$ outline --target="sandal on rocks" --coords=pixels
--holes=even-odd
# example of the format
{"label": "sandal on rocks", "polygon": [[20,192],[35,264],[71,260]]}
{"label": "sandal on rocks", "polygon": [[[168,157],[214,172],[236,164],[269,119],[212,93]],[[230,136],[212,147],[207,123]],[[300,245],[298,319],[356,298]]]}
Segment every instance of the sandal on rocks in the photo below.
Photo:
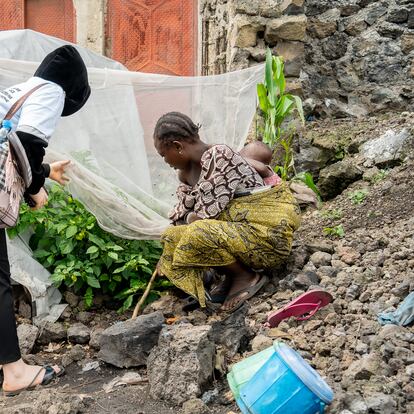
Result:
{"label": "sandal on rocks", "polygon": [[268,316],[266,326],[273,328],[278,326],[279,323],[283,320],[290,317],[296,317],[297,320],[306,320],[313,316],[318,310],[333,301],[333,298],[331,294],[322,290],[312,290],[302,294],[281,309],[272,313]]}
{"label": "sandal on rocks", "polygon": [[251,298],[258,293],[261,289],[268,281],[268,277],[263,275],[258,282],[254,285],[240,290],[232,294],[227,296],[226,300],[230,300],[239,296],[245,294],[232,308],[227,310],[223,310],[223,312],[232,313],[240,308],[247,300]]}
{"label": "sandal on rocks", "polygon": [[[11,397],[19,395],[21,392],[33,390],[35,388],[39,385],[41,386],[45,386],[51,383],[55,379],[62,376],[65,372],[64,368],[59,366],[59,372],[55,371],[51,365],[45,365],[39,370],[32,380],[29,385],[23,388],[17,390],[11,391],[3,391],[4,397]],[[34,383],[44,368],[45,372],[42,382],[34,385]]]}

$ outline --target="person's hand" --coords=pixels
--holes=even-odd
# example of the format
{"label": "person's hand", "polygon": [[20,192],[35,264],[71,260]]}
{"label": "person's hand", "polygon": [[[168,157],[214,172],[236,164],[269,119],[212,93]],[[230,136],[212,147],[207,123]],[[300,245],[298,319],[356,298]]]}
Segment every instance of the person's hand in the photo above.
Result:
{"label": "person's hand", "polygon": [[69,180],[70,179],[66,176],[64,174],[68,165],[70,164],[70,160],[65,160],[63,161],[58,161],[50,164],[50,171],[49,178],[57,182],[62,185],[68,184]]}
{"label": "person's hand", "polygon": [[34,206],[30,208],[33,210],[36,210],[41,208],[47,203],[48,199],[48,195],[45,189],[42,187],[38,193],[34,195],[30,195],[31,198],[34,202]]}

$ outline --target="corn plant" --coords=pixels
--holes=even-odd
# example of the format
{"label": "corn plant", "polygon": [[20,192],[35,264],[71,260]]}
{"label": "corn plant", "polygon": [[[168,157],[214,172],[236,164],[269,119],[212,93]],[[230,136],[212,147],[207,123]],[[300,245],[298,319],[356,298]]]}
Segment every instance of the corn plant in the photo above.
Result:
{"label": "corn plant", "polygon": [[286,83],[284,73],[284,63],[282,58],[278,56],[273,56],[271,50],[267,47],[265,70],[265,76],[264,83],[257,84],[257,91],[260,109],[262,110],[264,121],[263,142],[273,147],[280,142],[282,135],[282,124],[287,117],[292,114],[297,113],[304,124],[304,117],[302,103],[300,97],[290,94],[285,93]]}

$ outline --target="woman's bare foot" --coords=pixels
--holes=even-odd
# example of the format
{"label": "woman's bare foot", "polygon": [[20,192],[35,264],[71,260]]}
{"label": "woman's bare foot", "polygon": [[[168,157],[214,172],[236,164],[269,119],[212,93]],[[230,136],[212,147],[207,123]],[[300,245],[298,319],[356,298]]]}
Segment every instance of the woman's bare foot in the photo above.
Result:
{"label": "woman's bare foot", "polygon": [[[222,307],[222,310],[228,311],[235,307],[238,303],[249,295],[248,288],[253,287],[260,281],[261,276],[256,273],[252,272],[242,272],[233,278],[232,284],[227,298]],[[241,294],[237,294],[238,291]]]}
{"label": "woman's bare foot", "polygon": [[[22,359],[15,362],[3,365],[3,373],[4,377],[3,386],[3,392],[11,392],[23,389],[28,386],[32,383],[31,387],[42,383],[45,373],[45,369],[40,366],[35,366],[26,364]],[[60,368],[56,365],[52,367],[58,375],[60,373]]]}

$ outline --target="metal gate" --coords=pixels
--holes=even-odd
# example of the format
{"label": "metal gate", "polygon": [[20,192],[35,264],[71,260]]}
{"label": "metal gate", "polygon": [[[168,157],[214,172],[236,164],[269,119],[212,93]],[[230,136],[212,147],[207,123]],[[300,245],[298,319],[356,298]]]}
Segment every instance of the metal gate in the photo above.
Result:
{"label": "metal gate", "polygon": [[108,0],[106,32],[107,50],[107,55],[124,64],[131,70],[184,76],[196,74],[197,30],[197,0]]}
{"label": "metal gate", "polygon": [[76,18],[75,11],[72,0],[2,0],[0,10],[0,30],[22,29],[27,28],[72,42],[76,43]]}

